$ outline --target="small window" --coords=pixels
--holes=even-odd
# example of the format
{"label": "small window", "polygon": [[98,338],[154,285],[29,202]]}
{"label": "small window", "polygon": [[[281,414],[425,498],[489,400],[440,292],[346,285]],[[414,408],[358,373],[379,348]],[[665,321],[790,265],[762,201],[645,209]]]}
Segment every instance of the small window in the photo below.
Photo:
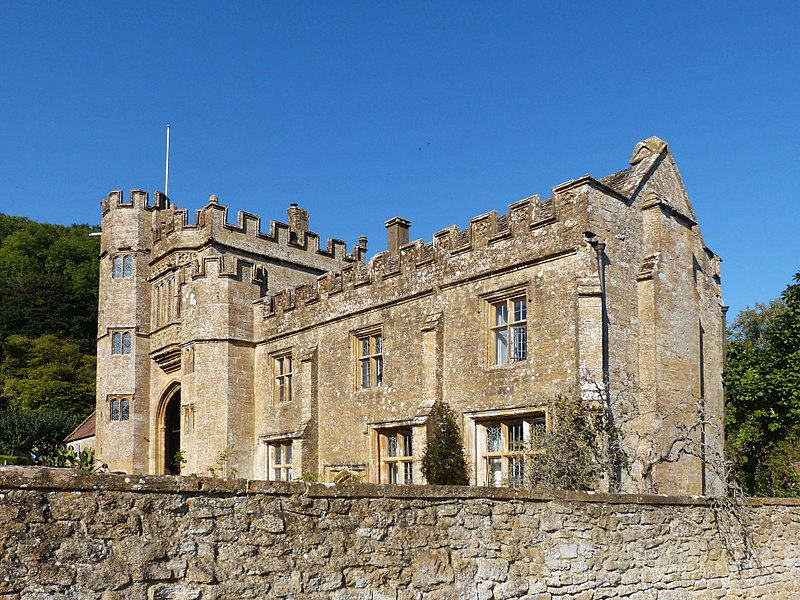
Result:
{"label": "small window", "polygon": [[183,430],[189,433],[194,432],[195,424],[195,404],[190,404],[188,405],[182,406],[183,414]]}
{"label": "small window", "polygon": [[497,302],[490,303],[491,333],[491,344],[494,365],[505,365],[511,362],[524,361],[527,357],[527,302],[525,297],[521,296]]}
{"label": "small window", "polygon": [[480,484],[490,486],[507,486],[516,487],[524,483],[526,465],[525,454],[531,435],[532,428],[537,428],[543,431],[545,427],[544,416],[489,421],[478,423],[478,455],[481,462],[478,469],[483,477],[479,477]]}
{"label": "small window", "polygon": [[268,446],[268,464],[269,479],[272,481],[292,481],[293,477],[293,455],[292,440],[287,441],[271,443]]}
{"label": "small window", "polygon": [[380,482],[398,485],[408,485],[413,484],[413,437],[411,428],[402,428],[383,431],[379,432],[380,478]]}
{"label": "small window", "polygon": [[382,386],[383,380],[383,361],[382,338],[382,332],[380,329],[373,332],[357,335],[355,339],[355,344],[357,355],[357,386],[363,389]]}
{"label": "small window", "polygon": [[183,348],[183,370],[185,374],[190,374],[194,372],[195,368],[195,350],[194,345],[188,345]]}
{"label": "small window", "polygon": [[131,333],[126,331],[127,332],[112,332],[112,355],[131,354]]}
{"label": "small window", "polygon": [[274,364],[273,362],[275,387],[274,390],[274,399],[276,403],[292,401],[292,357],[291,353],[286,353],[282,355],[274,357]]}
{"label": "small window", "polygon": [[113,258],[112,269],[112,278],[130,278],[132,275],[132,256],[128,254],[124,255],[118,255]]}
{"label": "small window", "polygon": [[130,397],[110,397],[110,421],[128,421],[130,418]]}

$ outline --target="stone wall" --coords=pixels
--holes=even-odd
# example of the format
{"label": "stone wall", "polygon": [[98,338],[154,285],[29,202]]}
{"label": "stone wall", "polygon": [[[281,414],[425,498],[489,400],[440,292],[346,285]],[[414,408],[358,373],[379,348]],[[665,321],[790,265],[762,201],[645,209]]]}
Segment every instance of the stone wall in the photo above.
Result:
{"label": "stone wall", "polygon": [[91,475],[64,470],[6,467],[0,469],[0,598],[28,599],[75,598],[129,599],[262,598],[359,599],[462,598],[595,599],[606,598],[673,599],[694,598],[791,598],[800,595],[800,501],[756,500],[738,508],[715,508],[701,498],[564,493],[534,494],[505,489],[303,484],[161,476]]}

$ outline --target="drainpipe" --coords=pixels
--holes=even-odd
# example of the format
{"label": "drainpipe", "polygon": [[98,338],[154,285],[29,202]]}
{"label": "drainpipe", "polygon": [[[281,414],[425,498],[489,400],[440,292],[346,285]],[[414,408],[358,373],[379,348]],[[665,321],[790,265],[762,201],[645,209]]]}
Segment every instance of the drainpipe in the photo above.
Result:
{"label": "drainpipe", "polygon": [[[590,232],[585,232],[586,239],[590,246],[595,250],[601,294],[601,337],[603,384],[606,415],[609,425],[608,439],[609,449],[617,443],[614,433],[615,429],[613,412],[611,406],[610,390],[609,325],[607,306],[607,300],[605,270],[605,251],[606,243],[596,235]],[[622,477],[622,466],[614,463],[614,481],[609,481],[610,491],[618,491],[621,485]]]}
{"label": "drainpipe", "polygon": [[585,235],[590,246],[595,250],[597,262],[599,280],[601,292],[601,316],[602,338],[602,361],[603,383],[607,401],[610,397],[609,394],[609,354],[607,301],[605,271],[605,250],[606,244],[597,236],[590,232],[586,232]]}

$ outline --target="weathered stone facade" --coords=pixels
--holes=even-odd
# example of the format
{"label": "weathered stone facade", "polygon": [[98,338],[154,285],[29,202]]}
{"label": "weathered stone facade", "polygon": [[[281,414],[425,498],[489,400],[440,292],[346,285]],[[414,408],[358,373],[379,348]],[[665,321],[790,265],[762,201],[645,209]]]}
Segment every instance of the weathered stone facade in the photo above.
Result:
{"label": "weathered stone facade", "polygon": [[566,493],[543,495],[509,489],[427,486],[332,485],[160,476],[91,475],[64,470],[0,467],[0,597],[16,600],[85,599],[121,600],[258,598],[362,600],[451,599],[519,599],[535,600],[625,598],[633,600],[738,599],[786,599],[800,597],[800,502],[796,500],[755,500],[730,508],[716,508],[704,498]]}
{"label": "weathered stone facade", "polygon": [[139,473],[227,471],[254,478],[286,479],[307,471],[329,481],[345,468],[375,483],[424,482],[419,465],[427,434],[426,421],[434,401],[447,401],[459,417],[474,484],[504,484],[520,473],[512,451],[535,427],[550,426],[546,403],[556,394],[626,393],[636,410],[617,415],[630,447],[642,458],[657,456],[688,430],[695,452],[677,462],[663,462],[645,477],[646,460],[635,465],[623,489],[704,494],[719,486],[706,467],[723,453],[722,359],[724,332],[718,257],[705,246],[673,158],[664,142],[652,137],[636,145],[629,168],[600,180],[587,176],[557,186],[548,200],[531,197],[510,205],[506,215],[490,213],[472,219],[468,230],[445,229],[430,242],[408,242],[409,221],[397,218],[387,222],[390,249],[365,263],[365,238],[348,254],[336,239],[320,249],[317,235],[308,231],[308,214],[293,204],[286,224],[270,222],[268,234],[260,234],[258,218],[240,212],[237,225],[226,224],[226,211],[213,196],[192,222],[160,193],[151,205],[145,192],[113,193],[103,203],[100,310],[98,353],[97,455],[113,469]]}

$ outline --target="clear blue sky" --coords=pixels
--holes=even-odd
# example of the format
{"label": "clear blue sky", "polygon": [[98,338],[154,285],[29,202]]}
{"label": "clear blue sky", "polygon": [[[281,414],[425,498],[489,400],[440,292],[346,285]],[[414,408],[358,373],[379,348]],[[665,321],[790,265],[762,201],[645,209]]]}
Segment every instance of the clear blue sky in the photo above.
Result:
{"label": "clear blue sky", "polygon": [[430,240],[433,233],[454,223],[465,227],[469,218],[537,193],[547,198],[553,186],[588,172],[598,178],[624,168],[637,141],[656,134],[669,142],[687,186],[707,245],[723,257],[723,288],[731,319],[746,305],[776,298],[800,268],[798,188],[800,101],[800,5],[792,2],[522,2],[19,2],[0,0],[0,212],[53,223],[99,223],[99,201],[112,189],[164,190],[164,125],[172,124],[170,198],[181,207],[199,208],[213,192],[231,208],[283,221],[290,201],[310,209],[312,230],[354,244],[361,233],[370,237],[370,256],[386,247],[384,221],[398,214],[413,221],[411,237]]}

